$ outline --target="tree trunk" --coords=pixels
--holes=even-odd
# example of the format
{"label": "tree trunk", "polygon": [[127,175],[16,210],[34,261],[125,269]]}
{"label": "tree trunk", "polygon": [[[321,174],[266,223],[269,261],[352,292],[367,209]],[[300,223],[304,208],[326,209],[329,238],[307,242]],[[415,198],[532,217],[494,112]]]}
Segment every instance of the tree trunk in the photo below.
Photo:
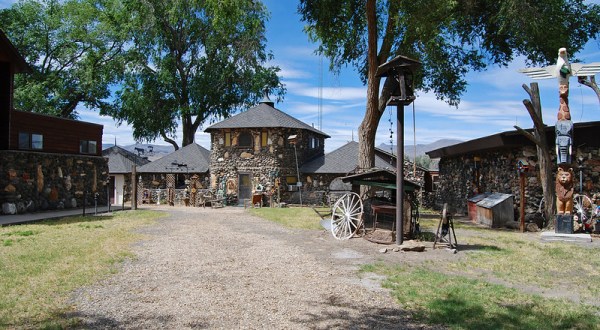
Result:
{"label": "tree trunk", "polygon": [[600,104],[600,89],[596,83],[595,78],[595,76],[591,76],[587,77],[588,76],[581,76],[583,77],[578,77],[578,82],[593,89],[593,90],[596,94]]}
{"label": "tree trunk", "polygon": [[194,126],[191,119],[191,116],[187,115],[183,115],[182,118],[182,130],[183,132],[182,147],[184,147],[195,142],[195,131]]}
{"label": "tree trunk", "polygon": [[524,84],[523,87],[530,97],[530,100],[525,99],[523,102],[531,117],[534,124],[534,133],[532,134],[517,126],[515,128],[536,144],[539,169],[540,181],[542,187],[544,202],[544,213],[547,223],[544,225],[549,228],[553,228],[554,224],[553,220],[555,212],[555,191],[553,181],[553,166],[551,159],[549,145],[546,138],[546,134],[545,125],[542,119],[542,112],[538,84],[536,83],[531,83],[531,88]]}
{"label": "tree trunk", "polygon": [[378,100],[379,92],[380,78],[375,76],[379,63],[377,53],[377,28],[376,5],[376,0],[367,0],[366,9],[368,33],[368,53],[367,58],[368,64],[367,97],[367,102],[365,115],[359,127],[359,155],[358,159],[359,171],[363,171],[373,167],[375,162],[374,143],[380,116],[379,113],[379,104]]}

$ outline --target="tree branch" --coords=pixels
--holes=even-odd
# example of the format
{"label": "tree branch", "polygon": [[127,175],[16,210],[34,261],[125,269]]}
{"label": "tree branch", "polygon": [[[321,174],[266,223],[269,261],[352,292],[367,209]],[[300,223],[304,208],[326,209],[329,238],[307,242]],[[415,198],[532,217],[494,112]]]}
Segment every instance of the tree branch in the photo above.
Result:
{"label": "tree branch", "polygon": [[587,86],[593,89],[597,96],[600,103],[600,89],[596,83],[595,78],[595,76],[581,76],[579,77],[578,78],[578,82],[583,85]]}
{"label": "tree branch", "polygon": [[168,137],[167,136],[163,130],[161,130],[160,134],[164,141],[173,145],[175,150],[178,150],[179,148],[179,147],[176,141]]}
{"label": "tree branch", "polygon": [[544,129],[545,125],[542,120],[538,115],[531,101],[526,99],[522,101],[527,110],[530,115],[531,118],[534,123],[534,126],[539,129]]}
{"label": "tree branch", "polygon": [[543,148],[542,142],[531,133],[515,125],[514,128],[523,135],[534,143],[541,148]]}

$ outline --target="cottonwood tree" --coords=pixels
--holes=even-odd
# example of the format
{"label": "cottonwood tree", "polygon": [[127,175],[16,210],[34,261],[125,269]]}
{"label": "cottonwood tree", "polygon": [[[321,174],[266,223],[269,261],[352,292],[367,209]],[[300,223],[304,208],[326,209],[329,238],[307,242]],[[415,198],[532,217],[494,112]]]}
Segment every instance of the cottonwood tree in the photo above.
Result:
{"label": "cottonwood tree", "polygon": [[112,116],[121,122],[127,122],[133,126],[135,139],[151,141],[161,137],[178,149],[176,134],[179,124],[182,130],[182,146],[193,143],[196,131],[205,121],[228,116],[234,112],[254,104],[267,88],[280,97],[284,94],[284,89],[277,76],[279,68],[265,65],[271,58],[271,54],[265,51],[265,24],[268,14],[261,1],[243,0],[232,1],[216,0],[125,0],[126,6],[136,27],[133,32],[131,58],[121,87],[118,91]]}
{"label": "cottonwood tree", "polygon": [[581,49],[589,39],[598,35],[600,6],[577,0],[554,0],[544,1],[522,0],[442,0],[436,1],[414,0],[407,1],[393,0],[384,1],[368,0],[301,0],[298,10],[306,24],[305,30],[313,41],[320,43],[317,52],[328,57],[334,72],[347,65],[353,66],[360,74],[362,81],[367,85],[366,112],[359,128],[359,167],[366,169],[374,166],[374,148],[375,134],[386,103],[397,84],[391,78],[386,78],[380,91],[381,78],[374,76],[378,66],[398,55],[404,55],[422,62],[422,66],[415,79],[415,87],[422,92],[433,92],[437,97],[451,105],[457,106],[467,87],[466,74],[470,71],[480,71],[491,65],[505,66],[518,56],[523,56],[529,64],[549,64],[555,62],[556,52],[561,47],[567,47],[572,54]]}
{"label": "cottonwood tree", "polygon": [[127,38],[124,15],[126,14],[120,1],[112,0],[21,0],[10,7],[0,11],[0,27],[8,36],[32,69],[32,73],[15,76],[14,104],[17,109],[49,114],[67,118],[78,118],[78,106],[82,105],[88,108],[103,111],[110,111],[111,85],[119,79],[118,73],[123,71],[125,47]]}

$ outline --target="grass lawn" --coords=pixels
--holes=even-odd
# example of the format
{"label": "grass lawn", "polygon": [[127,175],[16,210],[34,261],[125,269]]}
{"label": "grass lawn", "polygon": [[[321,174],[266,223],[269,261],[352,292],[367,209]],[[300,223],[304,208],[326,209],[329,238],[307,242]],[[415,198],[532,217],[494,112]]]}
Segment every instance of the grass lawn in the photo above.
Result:
{"label": "grass lawn", "polygon": [[73,217],[24,225],[0,227],[0,328],[60,328],[72,326],[63,314],[69,311],[68,298],[72,291],[82,286],[92,283],[117,270],[118,265],[126,258],[131,257],[130,243],[142,239],[142,235],[134,233],[134,229],[151,224],[161,213],[149,211],[121,211],[112,215]]}
{"label": "grass lawn", "polygon": [[[415,319],[432,324],[440,324],[456,329],[600,329],[600,306],[586,303],[593,300],[600,304],[600,249],[559,242],[542,243],[537,234],[524,234],[514,231],[492,230],[455,222],[461,257],[452,262],[447,259],[427,258],[427,251],[423,255],[424,262],[396,264],[383,263],[362,266],[361,272],[377,273],[385,276],[384,286],[390,289],[393,295],[402,306],[413,314]],[[309,228],[311,224],[318,228],[319,216],[309,208],[271,209],[264,208],[251,210],[254,214],[293,228]],[[422,239],[432,240],[439,220],[435,219],[421,219]],[[550,298],[542,296],[542,292],[552,292],[566,298]],[[460,245],[470,247],[461,251]]]}
{"label": "grass lawn", "polygon": [[[277,208],[272,208],[265,207],[261,208],[252,208],[248,209],[251,214],[261,217],[280,224],[287,227],[301,229],[322,229],[320,222],[321,219],[315,211],[309,207],[299,207]],[[323,211],[328,210],[325,208],[319,208],[318,211]]]}

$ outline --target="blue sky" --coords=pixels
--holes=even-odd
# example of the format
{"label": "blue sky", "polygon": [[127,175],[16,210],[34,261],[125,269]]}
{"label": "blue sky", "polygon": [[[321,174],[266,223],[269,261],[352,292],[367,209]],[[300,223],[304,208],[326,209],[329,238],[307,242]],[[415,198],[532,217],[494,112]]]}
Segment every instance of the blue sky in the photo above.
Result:
{"label": "blue sky", "polygon": [[[416,144],[425,144],[447,138],[466,140],[477,138],[513,129],[514,124],[524,128],[532,128],[532,122],[522,102],[528,96],[521,86],[533,82],[526,76],[516,71],[524,66],[523,59],[517,59],[506,67],[490,67],[486,71],[470,73],[467,77],[469,85],[466,93],[457,109],[437,100],[434,95],[418,92],[414,105],[416,121]],[[276,59],[271,63],[281,68],[280,76],[288,91],[283,102],[276,104],[277,108],[319,129],[318,111],[321,59],[313,53],[317,45],[311,44],[302,29],[303,25],[297,12],[297,1],[266,0],[264,2],[271,13],[271,18],[267,25],[267,49],[273,52]],[[325,143],[326,153],[352,140],[357,140],[357,130],[365,111],[366,88],[352,68],[344,69],[338,76],[328,72],[328,59],[322,58],[323,103],[322,131],[331,136]],[[570,107],[574,123],[600,120],[600,107],[597,97],[591,88],[578,84],[576,78],[570,78]],[[115,137],[120,146],[134,143],[129,126],[123,124],[118,128],[112,118],[98,116],[95,112],[82,110],[80,119],[105,125],[103,143],[114,143]],[[558,88],[556,79],[539,80],[544,123],[554,125],[558,108]],[[376,145],[390,142],[390,115],[393,121],[394,143],[396,138],[396,107],[389,107],[382,118],[376,137]],[[576,57],[585,63],[600,62],[600,40],[593,40]],[[413,144],[413,123],[412,108],[406,108],[405,115],[405,144]],[[204,125],[195,136],[196,142],[209,149],[209,134],[203,133]],[[0,0],[0,8],[5,8],[15,1]],[[158,140],[152,144],[167,144]]]}

